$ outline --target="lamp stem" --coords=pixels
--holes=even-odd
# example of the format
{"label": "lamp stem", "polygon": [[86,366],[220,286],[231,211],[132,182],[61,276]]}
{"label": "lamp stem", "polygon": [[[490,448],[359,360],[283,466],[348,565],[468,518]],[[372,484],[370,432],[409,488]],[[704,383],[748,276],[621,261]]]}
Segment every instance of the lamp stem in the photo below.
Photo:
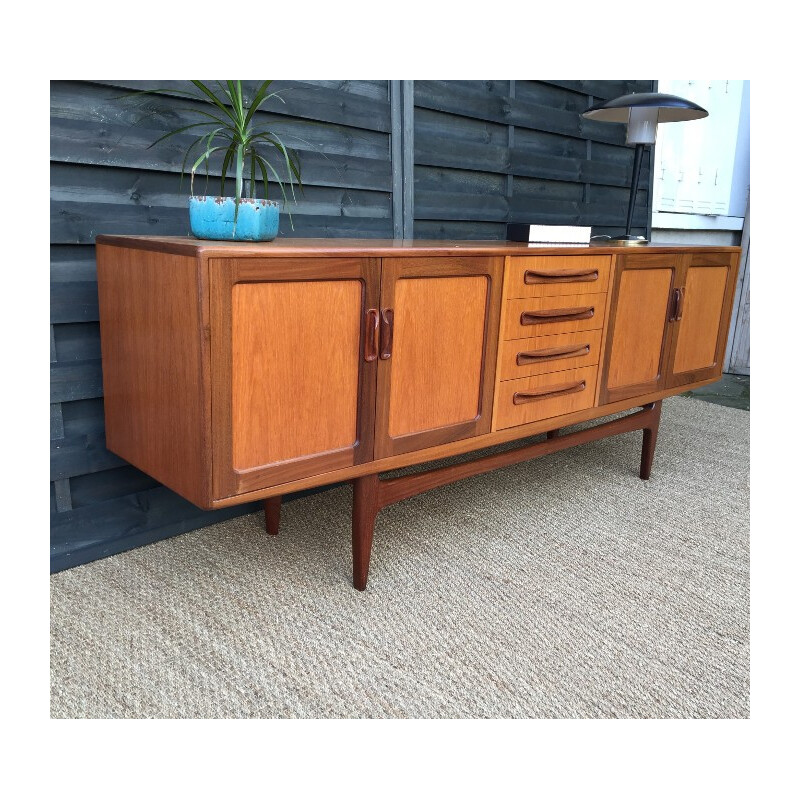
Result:
{"label": "lamp stem", "polygon": [[643,153],[645,144],[641,143],[637,143],[635,147],[634,161],[629,203],[627,215],[626,236],[630,236],[631,232],[635,202],[637,192]]}

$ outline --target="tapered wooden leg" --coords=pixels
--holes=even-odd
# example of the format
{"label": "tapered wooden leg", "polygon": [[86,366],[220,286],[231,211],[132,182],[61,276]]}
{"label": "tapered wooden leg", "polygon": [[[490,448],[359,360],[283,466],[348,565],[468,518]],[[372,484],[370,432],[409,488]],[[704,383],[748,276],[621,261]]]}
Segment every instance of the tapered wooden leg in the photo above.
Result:
{"label": "tapered wooden leg", "polygon": [[277,535],[279,531],[281,504],[282,500],[281,496],[264,499],[265,524],[266,532],[271,535]]}
{"label": "tapered wooden leg", "polygon": [[557,437],[559,433],[559,429],[554,429],[550,431],[547,431],[546,436],[547,439],[552,439]]}
{"label": "tapered wooden leg", "polygon": [[653,406],[652,421],[647,427],[643,429],[643,443],[640,470],[640,478],[646,481],[650,477],[657,439],[661,412],[662,402],[658,401]]}
{"label": "tapered wooden leg", "polygon": [[374,529],[375,520],[379,509],[378,493],[379,487],[379,479],[377,474],[353,479],[352,540],[353,564],[353,585],[358,590],[363,592],[366,588]]}

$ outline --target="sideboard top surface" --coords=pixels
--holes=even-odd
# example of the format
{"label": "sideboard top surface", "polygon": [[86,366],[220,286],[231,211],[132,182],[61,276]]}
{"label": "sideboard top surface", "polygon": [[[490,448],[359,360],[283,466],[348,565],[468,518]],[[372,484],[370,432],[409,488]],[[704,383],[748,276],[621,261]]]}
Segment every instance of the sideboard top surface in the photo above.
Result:
{"label": "sideboard top surface", "polygon": [[588,251],[594,254],[661,253],[694,251],[741,252],[738,246],[652,244],[628,247],[593,244],[575,245],[528,243],[501,241],[394,239],[344,239],[328,238],[306,239],[277,239],[270,242],[243,242],[202,240],[190,237],[98,235],[96,240],[97,244],[141,249],[182,255],[212,257],[229,256],[244,257],[249,256],[262,258],[300,256],[334,257],[442,256],[465,255],[567,255],[584,254]]}

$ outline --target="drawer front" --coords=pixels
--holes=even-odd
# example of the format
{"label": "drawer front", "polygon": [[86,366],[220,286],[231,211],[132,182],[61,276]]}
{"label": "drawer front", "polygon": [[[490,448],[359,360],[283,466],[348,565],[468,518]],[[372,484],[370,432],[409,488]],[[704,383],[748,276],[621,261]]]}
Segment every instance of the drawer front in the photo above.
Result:
{"label": "drawer front", "polygon": [[606,293],[537,298],[510,299],[506,301],[506,310],[503,339],[508,340],[589,330],[602,329],[604,320],[606,303]]}
{"label": "drawer front", "polygon": [[611,256],[580,256],[510,256],[507,260],[504,294],[506,298],[541,297],[603,293],[607,291],[610,276]]}
{"label": "drawer front", "polygon": [[589,331],[506,341],[501,343],[499,359],[500,380],[502,381],[570,369],[574,369],[598,364],[602,331],[598,329]]}
{"label": "drawer front", "polygon": [[596,365],[573,370],[568,370],[509,381],[501,382],[498,386],[499,395],[495,413],[495,430],[497,430],[558,416],[593,407],[598,369]]}

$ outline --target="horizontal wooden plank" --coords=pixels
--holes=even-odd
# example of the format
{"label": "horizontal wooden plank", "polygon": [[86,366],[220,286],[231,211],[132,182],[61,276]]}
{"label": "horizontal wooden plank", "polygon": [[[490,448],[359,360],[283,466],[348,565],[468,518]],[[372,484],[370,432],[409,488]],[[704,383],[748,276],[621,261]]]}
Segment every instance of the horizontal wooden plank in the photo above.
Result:
{"label": "horizontal wooden plank", "polygon": [[417,138],[421,136],[434,137],[453,139],[480,144],[496,145],[503,147],[507,146],[509,133],[507,125],[492,123],[485,120],[471,118],[417,106],[414,110],[414,132],[415,144]]}
{"label": "horizontal wooden plank", "polygon": [[[150,148],[164,131],[108,124],[88,123],[84,120],[52,118],[51,122],[50,159],[55,162],[130,168],[169,172],[179,174],[183,168],[186,151],[196,138],[191,132],[173,137]],[[344,155],[323,151],[304,144],[298,144],[296,153],[304,186],[336,186],[387,191],[391,190],[391,166],[387,151],[383,158],[365,157],[350,154]],[[265,149],[263,154],[283,180],[289,180],[285,161],[278,152]],[[216,176],[221,175],[222,153],[217,153],[209,164],[209,174]],[[188,188],[189,166],[186,170]],[[198,147],[195,156],[202,152]],[[204,165],[201,174],[206,174]]]}
{"label": "horizontal wooden plank", "polygon": [[415,134],[414,145],[414,157],[415,165],[426,165],[504,173],[511,172],[511,155],[508,147],[447,139],[447,147],[442,147],[442,136],[422,134]]}
{"label": "horizontal wooden plank", "polygon": [[51,284],[81,282],[96,283],[97,277],[95,250],[94,245],[56,245],[50,246],[50,276]]}
{"label": "horizontal wooden plank", "polygon": [[127,462],[107,450],[105,444],[105,431],[103,430],[95,434],[77,436],[51,441],[50,480],[52,481],[116,468],[127,465]]}
{"label": "horizontal wooden plank", "polygon": [[68,283],[61,282],[51,283],[50,302],[50,322],[55,323],[68,323],[90,321],[97,321],[99,317],[97,285],[96,281],[79,281]]}
{"label": "horizontal wooden plank", "polygon": [[438,191],[477,194],[505,195],[508,187],[506,175],[499,173],[490,173],[479,171],[421,165],[417,164],[414,169],[414,181],[415,191]]}
{"label": "horizontal wooden plank", "polygon": [[628,81],[574,80],[570,81],[544,81],[551,85],[593,97],[595,102],[602,100],[608,100],[619,96],[636,92],[648,92],[653,91],[653,81],[628,80]]}
{"label": "horizontal wooden plank", "polygon": [[70,480],[70,489],[71,503],[73,508],[92,505],[158,487],[159,483],[149,476],[132,466],[123,466],[117,468],[77,475]]}
{"label": "horizontal wooden plank", "polygon": [[254,503],[212,512],[203,511],[164,487],[159,487],[56,514],[51,517],[51,571],[55,572],[218,522],[258,510],[261,504]]}
{"label": "horizontal wooden plank", "polygon": [[71,362],[96,360],[101,358],[99,323],[95,322],[78,322],[53,325],[57,361],[60,364]]}
{"label": "horizontal wooden plank", "polygon": [[55,403],[97,397],[101,397],[103,393],[101,364],[99,360],[92,361],[50,365],[50,402]]}
{"label": "horizontal wooden plank", "polygon": [[[188,213],[184,208],[144,208],[139,206],[127,207],[108,204],[77,204],[74,208],[54,204],[51,219],[51,235],[56,241],[93,242],[98,234],[123,235],[164,235],[185,236],[189,234]],[[292,214],[293,220],[286,214],[281,215],[279,235],[283,237],[315,237],[322,236],[345,237],[391,237],[392,223],[388,211],[382,218],[347,214]]]}
{"label": "horizontal wooden plank", "polygon": [[428,192],[417,190],[415,194],[414,214],[415,220],[424,219],[472,220],[491,221],[503,221],[507,219],[509,210],[508,200],[505,196],[435,192]]}
{"label": "horizontal wooden plank", "polygon": [[516,80],[514,86],[514,95],[518,100],[535,105],[541,105],[578,113],[582,113],[590,104],[586,93],[576,91],[544,81],[534,81]]}
{"label": "horizontal wooden plank", "polygon": [[[81,165],[55,164],[51,166],[51,241],[59,243],[93,243],[97,234],[132,234],[187,235],[189,231],[188,210],[188,191],[182,193],[177,175]],[[366,236],[373,228],[367,220],[374,218],[391,221],[391,197],[389,193],[327,187],[307,187],[281,215],[281,234],[289,235],[293,218],[297,230],[299,219],[315,216],[338,216],[351,235],[358,235],[361,229]]]}
{"label": "horizontal wooden plank", "polygon": [[[595,160],[556,157],[552,155],[541,155],[516,146],[512,148],[449,140],[446,148],[441,147],[441,138],[426,135],[415,139],[415,165],[449,167],[467,170],[484,171],[523,176],[530,176],[585,183],[598,183],[620,186],[629,186],[632,172],[632,149],[626,148],[627,160],[618,165]],[[649,179],[649,169],[643,168],[640,180],[644,185]]]}
{"label": "horizontal wooden plank", "polygon": [[102,434],[104,427],[104,404],[103,399],[98,397],[78,400],[62,403],[58,405],[61,410],[64,431],[64,435],[70,437],[76,437],[85,435]]}
{"label": "horizontal wooden plank", "polygon": [[[312,82],[286,81],[275,81],[269,90],[279,92],[284,102],[272,100],[268,106],[271,112],[283,116],[295,116],[313,120],[387,132],[391,130],[390,109],[388,91],[384,100],[342,91],[323,85],[316,85]],[[187,81],[165,81],[94,81],[93,83],[107,87],[122,95],[127,91],[144,90],[159,90],[159,94],[170,96],[171,90],[191,91],[195,88]],[[245,96],[252,97],[260,81],[243,81]],[[178,96],[170,97],[170,104],[175,105],[185,101]]]}
{"label": "horizontal wooden plank", "polygon": [[486,240],[505,240],[506,223],[475,221],[415,220],[414,225],[414,237],[424,239]]}
{"label": "horizontal wooden plank", "polygon": [[568,111],[527,102],[521,99],[492,95],[465,88],[448,81],[414,81],[414,101],[416,106],[527,128],[531,128],[583,139],[587,138],[614,144],[624,142],[624,126],[600,123],[582,118],[578,111]]}

